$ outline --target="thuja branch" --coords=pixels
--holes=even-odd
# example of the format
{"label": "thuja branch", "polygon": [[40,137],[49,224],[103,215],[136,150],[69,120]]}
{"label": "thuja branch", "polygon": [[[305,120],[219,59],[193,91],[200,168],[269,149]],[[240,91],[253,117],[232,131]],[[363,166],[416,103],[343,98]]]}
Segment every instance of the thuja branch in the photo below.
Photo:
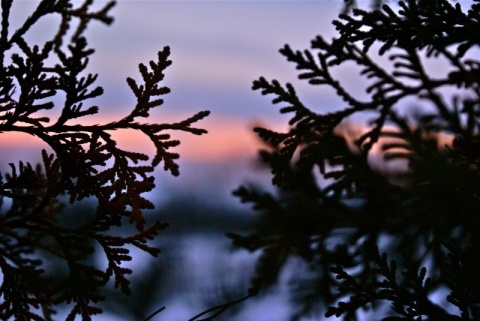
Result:
{"label": "thuja branch", "polygon": [[[300,71],[299,78],[306,80],[311,84],[331,87],[348,105],[339,111],[325,114],[317,114],[302,104],[293,87],[289,83],[283,88],[277,80],[267,81],[262,77],[253,83],[253,90],[260,90],[263,95],[274,95],[273,104],[286,104],[280,108],[280,113],[294,113],[289,123],[293,128],[287,133],[283,134],[269,132],[263,129],[256,129],[263,140],[270,141],[275,140],[282,157],[291,158],[297,148],[302,149],[318,141],[310,139],[313,133],[320,133],[320,137],[324,137],[335,129],[340,123],[353,115],[368,111],[374,112],[378,115],[371,121],[372,126],[356,140],[366,155],[378,141],[385,125],[390,123],[390,118],[397,106],[408,98],[419,98],[436,107],[444,123],[449,125],[448,131],[457,134],[463,134],[462,123],[441,93],[446,87],[457,86],[464,86],[464,79],[470,79],[468,90],[473,90],[472,94],[478,98],[479,94],[472,75],[478,70],[478,64],[464,57],[465,51],[472,46],[463,36],[453,37],[446,31],[435,40],[419,36],[417,30],[422,30],[426,27],[430,30],[445,29],[445,21],[449,21],[453,24],[460,24],[459,28],[463,29],[465,25],[479,24],[475,14],[472,10],[467,18],[458,5],[454,8],[448,2],[442,3],[435,14],[430,10],[418,7],[414,2],[408,4],[414,8],[407,8],[405,3],[401,2],[403,10],[397,13],[385,5],[383,9],[370,12],[354,9],[353,16],[343,14],[334,24],[341,35],[329,42],[319,36],[312,41],[311,50],[294,51],[287,45],[279,51]],[[360,76],[369,84],[366,88],[369,100],[361,101],[356,98],[343,87],[340,81],[332,76],[332,69],[352,62],[358,65]],[[444,55],[459,71],[449,73],[442,77],[433,77],[424,70],[422,57],[427,47],[427,54]],[[371,53],[374,42],[379,44],[378,52],[380,56],[388,53],[393,47],[396,51],[388,55],[393,64],[392,69],[382,68]]]}
{"label": "thuja branch", "polygon": [[[103,89],[95,84],[98,75],[85,74],[93,49],[89,47],[84,32],[92,20],[109,24],[114,20],[108,15],[115,2],[110,2],[98,11],[92,11],[93,0],[85,0],[77,8],[68,0],[43,0],[17,31],[10,32],[10,11],[14,1],[3,0],[0,40],[0,132],[19,132],[36,136],[50,147],[51,152],[41,151],[42,163],[35,167],[28,163],[10,164],[11,171],[0,178],[0,269],[5,277],[0,289],[0,315],[1,319],[48,320],[55,305],[65,303],[72,305],[67,320],[74,320],[77,315],[84,320],[91,320],[91,316],[103,312],[96,305],[104,296],[101,289],[113,279],[114,285],[126,294],[130,293],[130,282],[128,277],[133,271],[123,265],[133,259],[128,247],[132,246],[153,256],[157,256],[160,250],[148,244],[168,225],[159,221],[148,225],[143,211],[154,208],[154,204],[143,195],[155,187],[152,172],[162,161],[165,169],[175,175],[179,175],[178,154],[170,150],[181,143],[170,136],[177,130],[199,135],[207,133],[205,129],[194,127],[195,123],[209,115],[207,110],[173,123],[140,122],[139,118],[149,117],[150,110],[163,104],[162,96],[170,92],[169,88],[160,86],[166,68],[171,65],[168,46],[158,52],[158,58],[147,65],[139,64],[142,81],[138,83],[132,77],[126,80],[138,101],[126,117],[105,124],[85,125],[81,123],[83,117],[97,114],[100,107],[86,105],[89,100],[102,95]],[[121,149],[112,133],[124,129],[137,131],[146,136],[156,147],[156,153],[150,163],[148,154]],[[43,16],[57,14],[60,18],[58,29],[51,40],[41,45],[30,45],[23,37]],[[84,199],[96,199],[96,208],[93,213],[79,213],[83,216],[75,226],[65,226],[61,219],[63,205],[58,199],[66,194],[71,204]],[[47,283],[41,267],[43,263],[38,254],[45,250],[64,262],[65,274]],[[128,236],[119,235],[115,228],[126,224],[133,224],[137,231]],[[108,263],[106,267],[98,267],[91,259],[94,251],[100,251]],[[57,119],[52,120],[37,113],[60,108]],[[37,309],[40,304],[46,308],[44,315],[29,310]],[[59,93],[63,93],[63,104],[53,103]],[[6,65],[6,54],[11,54],[10,64]],[[10,206],[5,206],[4,199],[11,199]]]}
{"label": "thuja branch", "polygon": [[[300,257],[306,264],[305,277],[298,270],[292,278],[291,298],[299,312],[293,315],[292,320],[308,317],[317,305],[336,306],[327,311],[328,316],[336,315],[346,320],[357,319],[360,307],[376,307],[375,302],[390,301],[396,315],[383,320],[406,320],[421,318],[453,320],[478,318],[478,279],[472,271],[478,271],[479,265],[473,253],[480,248],[478,219],[480,122],[479,62],[478,53],[480,22],[480,5],[477,0],[467,8],[447,0],[425,1],[399,1],[397,10],[385,4],[371,11],[356,9],[333,22],[338,33],[331,41],[317,35],[309,49],[298,51],[286,45],[279,52],[298,69],[298,78],[311,85],[329,87],[343,102],[344,106],[333,112],[324,112],[327,106],[306,106],[292,84],[281,85],[279,81],[260,78],[253,82],[253,89],[270,96],[281,112],[291,114],[288,131],[282,132],[261,128],[253,129],[266,144],[266,149],[260,151],[260,161],[270,167],[273,183],[278,189],[277,195],[262,192],[253,187],[241,187],[233,193],[260,213],[260,222],[248,236],[229,234],[236,246],[260,253],[251,284],[268,287],[277,282],[290,257]],[[440,288],[453,290],[446,300],[461,310],[461,317],[454,316],[429,300]],[[364,95],[357,97],[335,71],[356,66],[356,85],[363,86]],[[389,263],[384,255],[363,253],[360,245],[365,241],[382,245],[394,259]],[[455,243],[457,255],[467,248],[470,258],[460,255],[450,264],[443,246],[445,241]],[[397,260],[415,262],[399,279],[395,274]],[[421,267],[427,263],[434,268],[428,277]],[[439,61],[445,64],[433,72],[431,66]]]}

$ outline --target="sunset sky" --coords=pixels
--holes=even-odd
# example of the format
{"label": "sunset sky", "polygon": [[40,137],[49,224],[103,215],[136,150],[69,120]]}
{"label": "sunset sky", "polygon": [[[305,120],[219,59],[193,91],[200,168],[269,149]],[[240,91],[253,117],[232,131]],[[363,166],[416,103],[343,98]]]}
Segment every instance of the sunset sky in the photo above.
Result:
{"label": "sunset sky", "polygon": [[[172,122],[179,121],[201,110],[211,110],[211,115],[197,124],[210,132],[202,137],[181,134],[182,145],[174,150],[181,154],[181,178],[164,178],[165,184],[184,185],[187,181],[194,184],[206,180],[197,176],[208,172],[212,184],[229,193],[250,170],[251,164],[247,161],[255,155],[259,145],[257,139],[251,129],[254,124],[260,123],[271,128],[286,129],[287,119],[278,113],[279,107],[271,104],[271,99],[251,90],[252,81],[262,76],[284,82],[296,82],[296,68],[277,52],[286,43],[297,49],[309,48],[310,40],[320,33],[330,39],[335,33],[331,22],[338,14],[343,4],[342,0],[273,1],[133,1],[119,0],[111,12],[116,21],[109,27],[94,21],[87,32],[89,43],[96,51],[90,61],[90,71],[99,74],[98,84],[105,89],[104,95],[90,102],[100,107],[100,114],[87,120],[98,123],[117,119],[127,114],[135,104],[135,99],[124,79],[129,76],[139,80],[138,63],[145,63],[156,58],[157,52],[165,46],[170,46],[173,65],[167,69],[164,84],[173,91],[164,97],[165,104],[152,112],[148,122]],[[36,139],[25,135],[17,136],[3,136],[4,160],[13,161],[20,157],[34,157],[39,154]],[[339,100],[330,92],[300,84],[297,88],[307,105],[318,111],[334,109]],[[38,42],[56,30],[55,20],[44,20],[29,34],[27,40]],[[120,140],[132,148],[143,150],[152,150],[152,146],[146,141],[131,133],[118,133]],[[14,4],[12,16],[17,17],[18,24],[34,7],[37,1],[19,1]],[[231,163],[228,179],[223,173],[216,179],[210,171],[220,164]],[[103,6],[107,1],[96,1],[98,7]],[[226,184],[225,179],[231,183],[227,187],[219,185]]]}
{"label": "sunset sky", "polygon": [[[277,52],[286,42],[300,49],[308,47],[311,39],[318,33],[329,33],[333,35],[331,23],[332,17],[338,12],[343,1],[324,1],[119,1],[117,7],[112,9],[117,21],[109,28],[98,25],[90,30],[92,35],[91,43],[97,50],[97,54],[91,65],[100,73],[100,82],[107,91],[99,101],[104,107],[104,113],[125,112],[134,105],[134,98],[125,82],[127,75],[138,79],[138,62],[147,62],[156,57],[157,51],[167,45],[171,48],[173,65],[167,70],[165,83],[173,92],[165,97],[165,103],[149,121],[176,120],[204,109],[212,111],[210,117],[198,124],[211,132],[208,136],[186,138],[180,150],[183,158],[202,159],[212,161],[241,155],[251,149],[251,143],[256,140],[250,129],[254,122],[261,121],[274,126],[285,123],[279,115],[278,108],[270,104],[270,100],[251,90],[252,81],[261,76],[287,81],[295,81],[295,69]],[[322,104],[320,97],[316,97],[318,105]],[[330,101],[324,101],[326,107]]]}

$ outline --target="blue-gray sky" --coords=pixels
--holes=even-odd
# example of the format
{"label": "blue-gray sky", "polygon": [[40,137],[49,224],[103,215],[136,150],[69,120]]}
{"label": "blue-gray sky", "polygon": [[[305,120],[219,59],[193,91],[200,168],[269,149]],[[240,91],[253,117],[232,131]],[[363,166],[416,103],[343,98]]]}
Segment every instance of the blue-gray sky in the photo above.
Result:
{"label": "blue-gray sky", "polygon": [[[204,136],[181,135],[182,145],[175,150],[181,153],[181,178],[172,179],[174,185],[184,186],[187,180],[190,187],[203,181],[198,175],[209,171],[198,170],[195,166],[201,163],[215,164],[221,162],[241,161],[253,157],[258,149],[257,140],[251,130],[253,122],[261,121],[268,126],[287,128],[287,118],[279,116],[278,107],[270,103],[272,97],[262,97],[259,92],[251,91],[252,81],[261,76],[271,79],[275,78],[282,82],[296,82],[295,66],[277,52],[286,43],[297,49],[308,48],[312,39],[320,33],[330,39],[335,33],[331,22],[338,14],[343,4],[343,0],[274,1],[133,1],[119,0],[110,13],[116,18],[110,27],[97,22],[92,23],[87,31],[88,42],[96,51],[90,62],[90,71],[99,74],[98,84],[105,88],[105,94],[91,103],[100,106],[99,121],[115,119],[126,114],[135,104],[135,99],[124,79],[129,76],[139,80],[138,63],[155,59],[157,52],[165,46],[171,47],[173,65],[167,69],[165,83],[173,91],[164,97],[166,103],[153,112],[147,122],[178,121],[200,110],[211,110],[211,116],[197,124],[210,132]],[[335,108],[336,101],[333,94],[321,88],[306,86],[297,87],[310,106],[318,110]],[[228,194],[245,174],[240,168],[232,165],[229,174],[211,178],[217,187],[230,182],[227,187],[219,187]],[[55,20],[46,19],[33,29],[28,40],[39,42],[56,30]],[[36,5],[38,1],[22,0],[14,3],[12,16],[17,18],[12,25],[18,24]],[[120,137],[129,145],[144,151],[153,148],[148,142],[130,134]],[[23,154],[33,155],[33,149],[15,144]],[[94,2],[99,8],[107,2],[103,0]],[[22,136],[21,140],[26,142],[35,138]],[[17,154],[12,152],[9,161],[14,161]],[[251,166],[243,161],[245,167]]]}
{"label": "blue-gray sky", "polygon": [[112,12],[117,19],[109,29],[98,25],[91,29],[91,44],[97,48],[97,54],[92,63],[101,73],[100,81],[104,82],[107,92],[104,96],[107,105],[126,107],[133,98],[126,88],[125,77],[137,75],[137,64],[154,58],[157,51],[166,45],[171,46],[173,65],[167,73],[166,83],[172,88],[172,94],[167,98],[166,109],[190,112],[204,108],[212,110],[212,116],[239,117],[245,119],[271,116],[274,109],[269,108],[268,100],[262,99],[250,89],[252,81],[262,75],[268,78],[291,81],[295,78],[294,66],[290,64],[277,52],[286,42],[299,49],[307,48],[311,39],[319,33],[333,35],[332,18],[338,13],[343,1],[338,0],[316,1],[120,1]]}
{"label": "blue-gray sky", "polygon": [[[100,106],[100,119],[111,120],[126,114],[135,104],[135,99],[125,81],[128,76],[139,79],[138,63],[156,59],[156,53],[165,46],[171,46],[173,65],[167,69],[164,84],[170,87],[173,92],[165,97],[165,104],[152,114],[148,122],[177,121],[198,111],[206,109],[211,110],[211,116],[199,125],[207,128],[211,133],[201,141],[195,137],[192,144],[189,137],[184,138],[185,143],[181,150],[186,158],[205,157],[209,160],[226,157],[228,153],[233,157],[242,154],[254,138],[250,130],[253,121],[262,121],[271,126],[286,125],[286,118],[279,115],[277,106],[270,105],[271,97],[262,97],[259,92],[251,91],[251,82],[261,76],[278,79],[282,82],[296,82],[295,67],[277,52],[286,42],[298,49],[308,48],[310,42],[318,33],[330,38],[335,34],[331,20],[337,16],[343,4],[343,0],[274,1],[159,1],[119,0],[111,12],[116,21],[109,27],[94,21],[87,32],[89,43],[96,51],[90,62],[90,71],[99,74],[98,84],[105,88],[105,94],[91,103]],[[332,93],[318,87],[300,86],[299,90],[309,106],[318,110],[335,108],[338,101]],[[55,20],[44,19],[29,35],[29,40],[38,41],[55,31]],[[18,17],[17,24],[37,5],[36,1],[22,0],[15,3],[13,17]],[[102,7],[107,1],[95,1],[96,7]],[[211,145],[215,138],[219,139],[215,147]],[[202,148],[202,141],[211,148]]]}

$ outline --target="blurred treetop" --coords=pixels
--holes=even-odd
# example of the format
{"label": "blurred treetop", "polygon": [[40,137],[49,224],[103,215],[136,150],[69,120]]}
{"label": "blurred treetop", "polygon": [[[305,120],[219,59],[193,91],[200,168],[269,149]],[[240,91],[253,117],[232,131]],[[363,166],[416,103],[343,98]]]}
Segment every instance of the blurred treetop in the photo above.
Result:
{"label": "blurred treetop", "polygon": [[[235,246],[261,252],[252,281],[253,288],[268,292],[294,257],[304,262],[304,270],[297,269],[289,281],[289,292],[293,310],[291,320],[300,320],[327,305],[326,317],[335,316],[347,320],[357,320],[364,309],[373,310],[370,320],[478,320],[480,316],[480,262],[479,258],[480,196],[480,63],[479,59],[480,31],[480,6],[478,0],[468,4],[442,0],[428,2],[409,0],[393,5],[379,5],[373,10],[354,8],[333,21],[339,36],[329,41],[318,35],[312,40],[310,49],[296,51],[286,44],[279,52],[299,71],[299,78],[314,86],[326,86],[334,90],[345,104],[337,112],[319,113],[320,108],[305,105],[293,86],[262,77],[253,82],[253,89],[274,97],[272,103],[280,106],[280,112],[291,115],[288,132],[278,132],[259,127],[254,129],[268,147],[260,152],[261,161],[272,171],[272,183],[279,188],[277,194],[267,193],[254,186],[242,186],[233,193],[259,213],[259,224],[247,235],[229,233]],[[365,85],[365,96],[357,97],[345,87],[344,80],[336,78],[336,69],[355,65],[359,71],[359,85]],[[350,127],[357,115],[368,115],[370,120],[354,138]],[[427,68],[430,63],[440,61],[449,67],[443,73]],[[384,165],[392,164],[390,173],[371,161],[380,155]],[[419,103],[414,112],[408,112],[412,101]]]}

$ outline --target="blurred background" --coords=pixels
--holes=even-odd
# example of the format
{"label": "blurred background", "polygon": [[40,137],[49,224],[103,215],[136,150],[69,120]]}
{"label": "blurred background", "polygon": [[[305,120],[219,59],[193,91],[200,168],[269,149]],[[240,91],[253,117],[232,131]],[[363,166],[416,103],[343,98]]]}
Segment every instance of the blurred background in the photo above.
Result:
{"label": "blurred background", "polygon": [[[96,320],[135,320],[143,318],[161,306],[167,307],[152,320],[187,320],[208,307],[245,296],[256,254],[232,251],[224,232],[247,229],[255,214],[231,195],[240,184],[251,183],[270,186],[269,171],[259,167],[255,160],[260,143],[251,128],[258,124],[275,129],[286,129],[288,118],[279,114],[278,107],[271,104],[271,99],[251,90],[252,81],[262,76],[284,82],[293,82],[306,105],[314,110],[326,111],[338,108],[340,102],[331,91],[298,83],[294,66],[288,63],[277,51],[286,43],[297,49],[309,48],[310,40],[320,33],[328,39],[335,35],[331,22],[339,13],[344,4],[342,0],[279,1],[163,1],[119,0],[112,11],[115,21],[110,27],[96,23],[91,24],[87,32],[90,47],[96,50],[90,62],[90,72],[99,74],[98,84],[104,88],[105,94],[90,103],[100,107],[100,113],[87,119],[93,123],[103,123],[126,116],[135,104],[135,98],[126,83],[126,77],[140,79],[137,65],[156,58],[157,52],[165,46],[171,47],[173,65],[167,69],[164,84],[173,91],[166,96],[164,105],[154,110],[146,121],[158,123],[179,121],[201,110],[211,110],[211,115],[195,125],[210,131],[206,136],[173,133],[182,143],[175,151],[180,153],[180,177],[174,177],[160,168],[155,174],[157,188],[147,196],[156,203],[156,209],[148,214],[151,220],[166,220],[172,224],[156,241],[162,252],[158,259],[139,253],[131,264],[133,268],[133,293],[129,298],[113,293],[114,299],[105,307],[108,312]],[[273,294],[255,298],[225,313],[219,320],[227,320],[235,312],[237,320],[284,320],[288,318],[281,286]],[[1,134],[0,143],[2,147],[1,169],[5,170],[8,163],[20,160],[38,161],[42,146],[37,139],[24,135]],[[142,136],[127,133],[114,133],[126,148],[146,152],[154,150]],[[27,41],[39,42],[58,28],[53,20],[43,21],[29,33]],[[14,3],[14,15],[20,23],[38,2],[25,0]],[[74,207],[79,213],[89,210],[91,205],[87,203]],[[347,86],[356,87],[354,79],[347,77]],[[102,7],[107,1],[95,1],[97,7]]]}

